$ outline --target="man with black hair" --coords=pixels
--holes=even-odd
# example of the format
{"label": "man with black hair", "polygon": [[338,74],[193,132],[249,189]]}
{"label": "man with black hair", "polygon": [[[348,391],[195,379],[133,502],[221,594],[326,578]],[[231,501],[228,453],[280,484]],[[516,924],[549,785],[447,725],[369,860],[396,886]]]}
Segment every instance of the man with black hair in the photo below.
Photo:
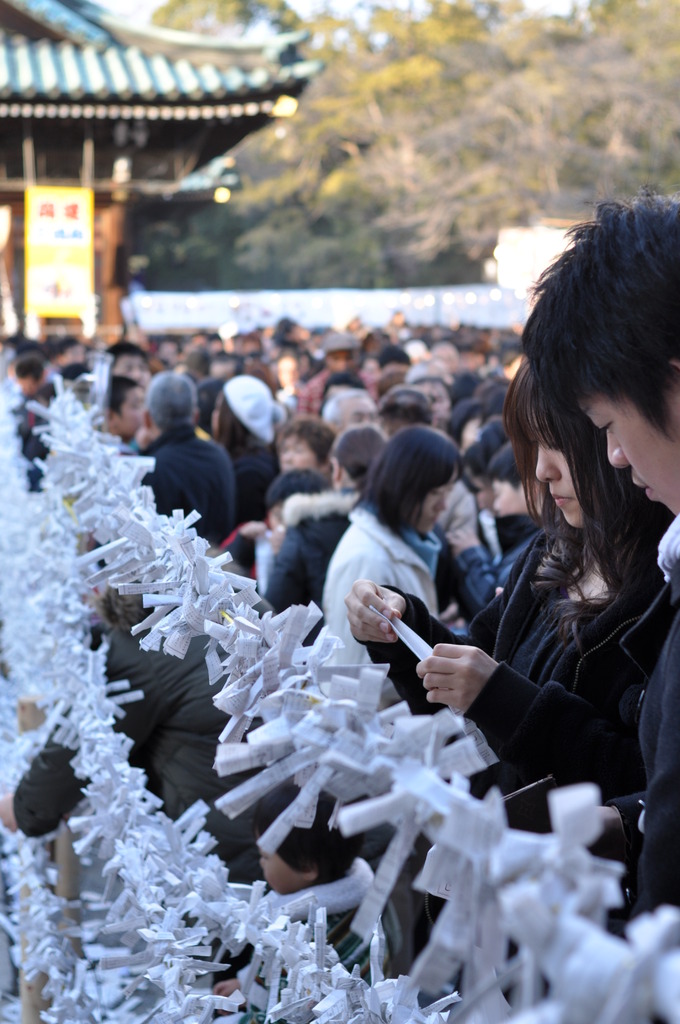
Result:
{"label": "man with black hair", "polygon": [[411,359],[408,353],[400,345],[394,344],[390,344],[383,347],[378,355],[378,363],[381,369],[391,368],[397,366],[403,366],[407,368],[411,367]]}
{"label": "man with black hair", "polygon": [[87,348],[85,344],[73,335],[67,335],[62,337],[48,338],[46,344],[50,353],[51,362],[56,367],[61,369],[74,364],[85,364],[87,356]]}
{"label": "man with black hair", "polygon": [[143,389],[134,379],[117,375],[112,377],[106,411],[105,425],[108,433],[120,438],[122,452],[132,454],[139,450],[135,440],[136,435],[144,421],[145,394]]}
{"label": "man with black hair", "polygon": [[13,368],[14,375],[24,401],[33,398],[47,380],[49,364],[45,356],[37,350],[31,350],[18,355]]}
{"label": "man with black hair", "polygon": [[[666,197],[645,189],[632,199],[597,203],[593,220],[572,229],[570,245],[541,277],[523,337],[525,351],[549,401],[569,410],[579,406],[606,435],[609,460],[616,468],[631,471],[633,482],[643,489],[650,500],[664,503],[678,517],[680,507],[680,195]],[[639,852],[635,914],[652,910],[664,902],[680,906],[680,874],[677,869],[680,852],[680,518],[675,519],[659,545],[659,562],[668,583],[645,616],[623,637],[623,646],[650,677],[642,702],[630,713],[639,715],[639,732],[647,779],[647,793],[614,802],[620,817],[613,824],[623,828],[633,863]]]}
{"label": "man with black hair", "polygon": [[112,375],[125,376],[135,380],[145,391],[148,387],[151,379],[151,372],[147,354],[143,349],[131,342],[123,340],[109,347],[106,351],[114,360],[111,369]]}

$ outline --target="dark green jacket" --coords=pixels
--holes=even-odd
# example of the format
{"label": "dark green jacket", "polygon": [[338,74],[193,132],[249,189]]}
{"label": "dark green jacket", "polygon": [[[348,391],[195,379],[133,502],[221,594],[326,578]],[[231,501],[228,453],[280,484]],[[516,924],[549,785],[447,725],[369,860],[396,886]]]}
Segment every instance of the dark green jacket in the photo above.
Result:
{"label": "dark green jacket", "polygon": [[[106,670],[109,680],[129,679],[132,690],[143,689],[145,699],[125,705],[126,715],[113,726],[134,740],[129,762],[147,772],[149,789],[163,800],[163,811],[175,820],[199,798],[211,805],[206,826],[219,842],[216,851],[229,868],[232,881],[249,883],[261,875],[252,829],[250,810],[232,821],[211,806],[216,798],[248,777],[243,774],[219,778],[213,767],[218,738],[227,721],[225,714],[214,707],[205,662],[205,637],[194,638],[184,660],[157,652],[143,652],[139,647],[139,640],[116,628],[111,634]],[[64,816],[71,812],[83,796],[81,790],[88,782],[76,778],[70,762],[75,752],[49,741],[22,779],[15,793],[14,808],[18,827],[28,836],[39,836],[54,830]]]}

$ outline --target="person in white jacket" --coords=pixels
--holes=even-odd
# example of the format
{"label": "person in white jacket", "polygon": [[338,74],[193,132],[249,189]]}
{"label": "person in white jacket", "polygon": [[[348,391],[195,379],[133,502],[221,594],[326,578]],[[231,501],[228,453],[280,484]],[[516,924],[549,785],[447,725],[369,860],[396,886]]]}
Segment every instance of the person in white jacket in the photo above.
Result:
{"label": "person in white jacket", "polygon": [[350,525],[338,544],[329,564],[323,594],[323,612],[331,633],[340,638],[345,646],[335,659],[347,663],[368,663],[370,659],[365,648],[354,639],[349,628],[344,600],[356,579],[369,578],[416,595],[423,600],[433,615],[439,610],[434,579],[441,545],[433,530],[435,523],[445,507],[449,494],[458,475],[460,463],[457,447],[445,434],[426,426],[415,426],[402,429],[392,437],[371,467],[360,504],[350,513]]}

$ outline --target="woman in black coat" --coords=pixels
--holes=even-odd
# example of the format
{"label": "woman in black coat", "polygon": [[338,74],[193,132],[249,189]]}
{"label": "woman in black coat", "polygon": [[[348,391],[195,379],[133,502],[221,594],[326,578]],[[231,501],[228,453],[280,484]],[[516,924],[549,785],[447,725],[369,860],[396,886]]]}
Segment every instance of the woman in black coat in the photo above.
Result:
{"label": "woman in black coat", "polygon": [[[419,602],[366,581],[357,581],[347,600],[351,629],[356,638],[367,643],[373,660],[391,663],[390,678],[415,713],[436,712],[444,703],[463,711],[481,728],[502,761],[499,782],[505,793],[552,773],[559,785],[585,781],[597,782],[605,799],[644,788],[644,771],[637,737],[636,716],[645,677],[618,646],[623,633],[644,613],[664,583],[656,565],[655,550],[669,520],[665,509],[648,501],[627,475],[615,472],[607,461],[606,442],[583,415],[562,423],[542,402],[528,368],[523,366],[509,391],[504,415],[533,513],[542,512],[544,531],[515,565],[504,591],[472,621],[467,637],[456,637],[429,615]],[[370,604],[390,617],[400,617],[436,649],[421,663],[398,641],[387,623],[370,610]]]}

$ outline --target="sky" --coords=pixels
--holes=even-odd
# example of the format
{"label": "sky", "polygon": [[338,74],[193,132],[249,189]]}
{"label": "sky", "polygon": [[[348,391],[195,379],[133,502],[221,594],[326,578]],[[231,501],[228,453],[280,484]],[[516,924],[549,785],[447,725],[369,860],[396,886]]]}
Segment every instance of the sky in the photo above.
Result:
{"label": "sky", "polygon": [[[143,24],[148,22],[154,9],[161,5],[162,0],[96,0],[103,6],[120,16],[128,18],[136,23]],[[315,0],[290,0],[290,4],[302,18],[310,17],[321,5]],[[361,5],[355,0],[333,0],[332,6],[342,17],[350,14]]]}
{"label": "sky", "polygon": [[[102,6],[119,16],[130,19],[133,23],[142,24],[148,23],[154,10],[161,5],[162,0],[95,0]],[[318,5],[314,0],[291,0],[291,6],[304,18],[310,16]],[[339,13],[346,14],[350,13],[360,5],[354,0],[335,0],[334,6]]]}
{"label": "sky", "polygon": [[[148,23],[154,10],[161,5],[161,0],[95,0],[118,16],[130,19],[133,23],[140,24]],[[571,10],[572,0],[525,0],[526,8],[533,10],[549,10],[552,14],[565,15]],[[318,0],[290,0],[291,5],[303,18],[308,17],[320,6]],[[357,10],[361,5],[355,0],[333,0],[332,6],[337,10],[338,14],[345,16]],[[400,5],[409,6],[412,0],[396,0]]]}

